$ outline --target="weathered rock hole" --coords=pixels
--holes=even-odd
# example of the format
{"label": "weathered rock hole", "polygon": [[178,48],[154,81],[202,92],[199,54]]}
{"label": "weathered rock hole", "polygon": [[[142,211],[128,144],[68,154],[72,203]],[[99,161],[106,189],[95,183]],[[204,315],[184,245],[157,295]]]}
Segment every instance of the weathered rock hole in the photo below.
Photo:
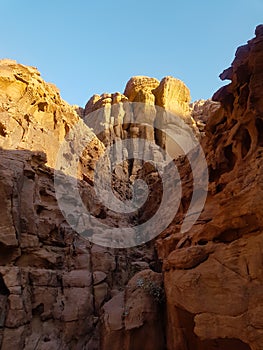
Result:
{"label": "weathered rock hole", "polygon": [[252,141],[251,138],[250,134],[248,130],[242,126],[240,126],[236,133],[234,137],[234,139],[238,141],[238,142],[241,146],[241,155],[242,159],[245,158],[249,151],[250,150]]}
{"label": "weathered rock hole", "polygon": [[[218,181],[221,175],[227,172],[229,172],[234,168],[236,161],[236,157],[232,150],[232,144],[231,144],[227,146],[226,146],[223,151],[224,153],[225,161],[220,163],[214,168],[210,165],[208,168],[209,172],[209,182],[214,182]],[[218,190],[220,189],[220,185],[219,184]]]}
{"label": "weathered rock hole", "polygon": [[215,242],[229,243],[238,239],[241,237],[241,233],[236,229],[228,229],[224,231],[212,240]]}
{"label": "weathered rock hole", "polygon": [[237,120],[232,118],[229,123],[229,127],[232,128],[236,125],[238,121]]}
{"label": "weathered rock hole", "polygon": [[263,120],[261,118],[257,118],[256,121],[256,127],[258,135],[258,146],[262,147],[263,145]]}
{"label": "weathered rock hole", "polygon": [[220,175],[217,170],[218,169],[214,169],[210,166],[208,167],[209,175],[209,182],[215,182],[220,176]]}
{"label": "weathered rock hole", "polygon": [[12,261],[15,254],[18,248],[17,247],[13,247],[7,246],[2,243],[0,243],[0,265],[6,265]]}
{"label": "weathered rock hole", "polygon": [[[220,129],[220,126],[224,125],[226,123],[227,119],[227,118],[225,115],[219,122],[212,126],[211,131],[213,133],[214,133]],[[222,136],[220,135],[219,134],[216,138],[216,140]]]}
{"label": "weathered rock hole", "polygon": [[106,219],[107,218],[107,214],[105,210],[102,208],[99,213],[96,217],[100,219]]}
{"label": "weathered rock hole", "polygon": [[208,244],[208,240],[204,239],[200,239],[197,243],[198,245],[202,245],[203,246],[207,244]]}
{"label": "weathered rock hole", "polygon": [[41,315],[44,311],[44,304],[42,303],[41,302],[38,306],[33,309],[32,310],[32,314],[35,315]]}
{"label": "weathered rock hole", "polygon": [[25,113],[24,118],[27,122],[28,123],[32,122],[31,121],[30,117],[27,113],[26,115]]}
{"label": "weathered rock hole", "polygon": [[221,183],[220,183],[216,185],[216,193],[222,192],[226,185],[227,184]]}
{"label": "weathered rock hole", "polygon": [[232,144],[228,145],[228,146],[224,148],[224,155],[226,159],[228,162],[228,171],[230,171],[234,168],[236,160],[236,157],[232,150]]}
{"label": "weathered rock hole", "polygon": [[7,135],[6,128],[1,122],[0,124],[0,135],[4,137]]}
{"label": "weathered rock hole", "polygon": [[40,215],[42,211],[46,209],[43,205],[38,205],[36,211],[37,215]]}
{"label": "weathered rock hole", "polygon": [[38,111],[41,112],[39,111],[43,112],[46,112],[48,104],[47,102],[39,102],[38,105]]}
{"label": "weathered rock hole", "polygon": [[1,274],[0,275],[0,295],[3,295],[8,296],[10,293],[9,289],[7,287]]}

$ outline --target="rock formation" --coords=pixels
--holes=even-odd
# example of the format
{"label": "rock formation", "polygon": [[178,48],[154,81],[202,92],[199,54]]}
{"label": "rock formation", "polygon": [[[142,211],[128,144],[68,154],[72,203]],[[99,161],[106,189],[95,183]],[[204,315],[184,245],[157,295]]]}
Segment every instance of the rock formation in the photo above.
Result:
{"label": "rock formation", "polygon": [[[128,287],[128,281],[143,269],[146,283],[154,279],[153,291],[162,290],[162,279],[152,243],[140,247],[127,250],[120,250],[105,248],[95,245],[76,233],[68,223],[71,218],[63,216],[58,205],[54,185],[54,168],[59,147],[66,135],[80,120],[74,108],[61,99],[56,88],[44,82],[35,68],[24,66],[9,60],[1,60],[0,65],[1,107],[0,142],[1,147],[0,176],[1,203],[0,238],[1,261],[0,272],[0,345],[1,349],[92,349],[107,348],[109,340],[115,335],[114,316],[107,320],[107,315],[117,311],[111,307],[119,299],[120,334],[126,335],[127,349],[133,346],[133,333],[138,334],[137,343],[144,337],[143,327],[147,331],[150,339],[154,333],[161,350],[164,343],[164,332],[158,332],[160,325],[159,317],[161,304],[151,295],[152,289],[140,288],[141,306],[136,306],[136,310],[140,310],[142,318],[139,322],[129,316],[129,310],[135,307],[137,277]],[[104,209],[96,199],[93,187],[93,174],[96,161],[104,151],[104,146],[91,130],[86,130],[91,140],[82,155],[80,161],[81,165],[79,175],[81,196],[96,218],[103,219],[106,215]],[[118,226],[123,219],[114,215],[107,220]],[[123,336],[116,343],[116,348],[121,348]],[[67,162],[72,162],[71,154],[66,154]],[[70,192],[68,196],[74,201]],[[108,331],[103,331],[107,327]]]}
{"label": "rock formation", "polygon": [[[220,78],[232,80],[230,84],[222,88],[213,96],[213,100],[221,103],[221,107],[208,118],[204,137],[201,141],[206,154],[210,179],[208,197],[202,214],[194,227],[183,237],[177,234],[181,222],[174,222],[157,242],[159,254],[164,263],[164,281],[167,305],[167,349],[249,349],[258,350],[263,349],[262,316],[261,310],[263,301],[262,248],[263,239],[262,232],[263,219],[262,206],[263,195],[262,190],[262,166],[263,96],[262,92],[263,70],[263,26],[256,28],[256,37],[237,50],[232,66],[222,74]],[[191,194],[185,193],[185,202]]]}
{"label": "rock formation", "polygon": [[[238,50],[232,66],[221,74],[221,79],[230,79],[231,83],[219,90],[213,97],[213,101],[199,101],[191,105],[189,89],[178,79],[167,77],[161,80],[139,76],[130,79],[123,93],[95,95],[88,101],[84,109],[72,107],[60,98],[58,90],[51,84],[44,82],[37,70],[9,60],[0,60],[0,191],[1,195],[0,244],[0,348],[4,350],[15,349],[70,349],[179,350],[243,349],[262,350],[263,336],[262,212],[262,197],[263,95],[262,91],[263,71],[263,25],[256,28],[256,37]],[[85,205],[96,219],[112,227],[132,227],[148,220],[157,210],[162,197],[162,178],[153,166],[160,161],[166,181],[171,181],[169,163],[157,149],[165,149],[176,165],[183,185],[181,202],[169,227],[154,240],[126,249],[111,248],[95,244],[91,238],[106,234],[95,227],[88,228],[80,234],[74,230],[74,213],[63,214],[59,205],[54,180],[58,175],[69,179],[68,187],[64,185],[65,202],[77,207],[76,199],[71,191],[71,180],[66,167],[57,169],[57,156],[64,139],[69,139],[63,156],[67,164],[74,164],[74,147],[81,145],[84,137],[80,128],[77,137],[71,138],[70,133],[77,125],[84,126],[89,140],[79,158],[79,164],[76,174],[78,190]],[[182,234],[180,230],[188,209],[193,190],[193,170],[189,164],[190,154],[183,155],[163,130],[170,129],[186,133],[189,129],[199,139],[205,153],[209,174],[208,196],[201,216],[188,232]],[[131,214],[121,215],[100,204],[96,191],[96,165],[102,157],[101,181],[112,175],[111,185],[117,198],[123,201],[132,199],[131,187],[136,180],[143,179],[149,187],[149,198],[139,210]],[[108,146],[128,138],[132,140],[131,147],[116,148],[114,155],[135,155],[137,137],[144,139],[142,151],[152,162],[144,162],[129,157],[112,170],[105,152]],[[180,117],[176,122],[172,115]]]}

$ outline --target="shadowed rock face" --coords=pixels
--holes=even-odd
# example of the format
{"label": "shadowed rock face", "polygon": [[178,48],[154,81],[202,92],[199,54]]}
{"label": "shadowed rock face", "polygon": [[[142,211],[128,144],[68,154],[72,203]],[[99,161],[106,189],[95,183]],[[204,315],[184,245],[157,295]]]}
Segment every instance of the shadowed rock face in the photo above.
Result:
{"label": "shadowed rock face", "polygon": [[[232,80],[230,84],[222,88],[213,96],[213,100],[220,102],[222,107],[212,114],[208,119],[202,144],[206,154],[210,178],[208,198],[202,214],[194,227],[188,232],[187,237],[180,237],[177,233],[180,222],[172,224],[157,242],[159,255],[164,262],[164,281],[167,300],[167,345],[168,349],[210,349],[214,348],[227,349],[232,348],[262,350],[263,339],[262,326],[263,322],[262,307],[263,301],[262,297],[263,275],[262,271],[263,217],[262,205],[263,201],[262,182],[263,177],[262,156],[263,95],[263,26],[256,29],[256,37],[237,50],[232,66],[221,75],[222,78]],[[185,192],[185,202],[190,197],[189,193]]]}
{"label": "shadowed rock face", "polygon": [[[217,92],[211,101],[199,101],[190,106],[190,91],[180,80],[170,77],[160,80],[139,76],[129,80],[123,93],[95,95],[88,101],[84,110],[70,106],[60,98],[58,90],[51,84],[44,82],[35,68],[23,66],[9,60],[0,60],[0,210],[0,349],[89,349],[160,350],[263,349],[262,287],[263,283],[262,240],[263,215],[262,208],[263,86],[263,26],[256,28],[256,37],[245,46],[238,49],[232,66],[221,74],[221,79],[230,79],[231,83]],[[107,124],[107,131],[97,135],[87,128],[90,141],[81,156],[77,176],[80,195],[89,211],[101,221],[116,227],[129,226],[148,219],[156,209],[162,194],[162,185],[155,169],[151,165],[133,161],[124,163],[112,173],[112,186],[118,199],[125,200],[131,197],[130,184],[137,178],[145,179],[151,190],[151,198],[134,217],[111,212],[99,203],[94,188],[94,171],[97,160],[103,155],[106,147],[116,140],[141,136],[161,147],[168,148],[167,138],[155,128],[123,122],[127,118],[129,102],[142,103],[132,111],[153,118],[152,125],[159,126],[164,121],[162,108],[181,117],[199,138],[205,153],[209,170],[209,189],[206,204],[199,219],[189,232],[181,235],[180,228],[191,199],[193,187],[191,170],[188,159],[182,156],[175,160],[182,182],[182,201],[172,223],[156,240],[137,247],[126,249],[107,248],[93,244],[75,232],[68,223],[71,219],[63,216],[58,205],[54,185],[54,168],[59,147],[69,131],[82,120]],[[69,189],[66,195],[71,204],[75,199]],[[71,164],[73,151],[63,156]],[[75,143],[82,141],[80,133]]]}

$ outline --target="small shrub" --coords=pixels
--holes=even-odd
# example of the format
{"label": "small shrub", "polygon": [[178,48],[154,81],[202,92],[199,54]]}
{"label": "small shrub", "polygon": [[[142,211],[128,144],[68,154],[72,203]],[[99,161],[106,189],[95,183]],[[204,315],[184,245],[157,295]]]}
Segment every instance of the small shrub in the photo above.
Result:
{"label": "small shrub", "polygon": [[155,301],[159,303],[163,303],[165,299],[164,295],[164,291],[163,286],[156,283],[157,282],[152,281],[149,279],[142,278],[138,278],[137,283],[136,283],[138,288],[141,288],[150,295],[152,296]]}

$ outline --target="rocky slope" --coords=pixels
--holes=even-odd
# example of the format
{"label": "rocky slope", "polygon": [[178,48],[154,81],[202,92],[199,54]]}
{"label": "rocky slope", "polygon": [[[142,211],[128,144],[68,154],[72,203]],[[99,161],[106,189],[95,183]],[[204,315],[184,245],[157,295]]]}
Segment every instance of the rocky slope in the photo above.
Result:
{"label": "rocky slope", "polygon": [[[60,98],[58,90],[51,84],[44,82],[35,68],[24,66],[9,60],[0,60],[0,189],[1,197],[0,240],[0,349],[90,349],[160,350],[263,349],[262,288],[262,195],[263,97],[262,93],[263,69],[263,26],[256,28],[256,37],[237,50],[236,57],[230,69],[222,72],[221,79],[230,79],[231,83],[217,92],[211,101],[200,101],[191,106],[189,89],[178,79],[167,77],[160,82],[152,77],[133,77],[127,84],[124,93],[94,95],[87,103],[84,110],[72,107]],[[172,223],[157,239],[149,241],[153,225],[145,231],[133,231],[140,234],[139,241],[134,240],[129,248],[118,249],[109,233],[118,227],[120,234],[119,241],[123,243],[122,231],[148,221],[157,210],[163,197],[164,179],[170,186],[174,180],[167,159],[159,150],[160,146],[175,161],[182,183],[182,196],[178,211],[174,213]],[[191,131],[200,141],[205,153],[209,172],[208,195],[202,214],[191,229],[183,234],[180,230],[191,200],[195,167],[191,169],[188,158],[196,154],[185,156],[169,136],[169,129],[184,137]],[[99,174],[101,183],[108,180],[116,197],[124,202],[133,198],[132,185],[139,179],[146,181],[149,189],[148,199],[137,211],[127,214],[119,213],[101,204],[96,191],[96,164],[103,159]],[[78,204],[71,189],[72,182],[68,170],[76,158],[75,150],[81,148],[84,139],[81,129],[72,138],[69,132],[77,126],[84,126],[83,121],[89,126],[85,128],[88,141],[77,159],[79,163],[76,173],[78,191],[86,207],[97,221],[110,228],[105,231],[93,225],[80,232],[73,222],[78,212]],[[70,210],[63,216],[56,185],[57,176],[67,179],[62,192],[66,203],[70,203]],[[124,153],[126,159],[113,169],[105,150],[114,143],[114,157],[119,160]],[[58,153],[65,138],[67,143],[63,157],[65,166],[56,170]],[[137,160],[136,138],[144,139],[141,149],[146,161]],[[128,148],[124,142],[118,149],[118,142],[127,138],[132,140]],[[161,164],[161,177],[154,168],[154,164]],[[168,205],[161,213],[160,222],[169,210]],[[105,236],[100,242],[109,244],[96,245],[97,239]],[[104,186],[101,190],[106,199],[107,195]],[[198,165],[198,158],[193,161],[191,165]],[[198,192],[203,190],[198,181]]]}

